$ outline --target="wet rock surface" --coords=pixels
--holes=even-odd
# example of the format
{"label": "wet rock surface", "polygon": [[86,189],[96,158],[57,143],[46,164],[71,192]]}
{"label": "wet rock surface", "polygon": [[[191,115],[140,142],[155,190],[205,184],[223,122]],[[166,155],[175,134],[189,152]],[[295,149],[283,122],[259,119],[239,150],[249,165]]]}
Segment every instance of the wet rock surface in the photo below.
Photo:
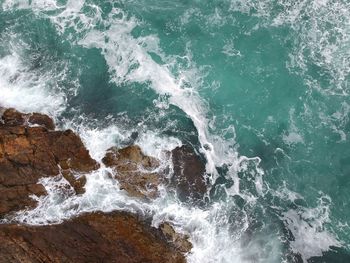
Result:
{"label": "wet rock surface", "polygon": [[6,109],[2,108],[2,122],[8,126],[13,126],[30,125],[30,124],[44,127],[50,130],[54,130],[55,129],[55,125],[52,119],[46,115],[38,113],[25,114],[17,111],[18,110],[12,109]]}
{"label": "wet rock surface", "polygon": [[174,167],[174,173],[171,180],[171,184],[175,187],[178,194],[180,200],[185,201],[189,200],[194,201],[201,201],[207,191],[207,187],[204,176],[205,176],[205,164],[203,160],[194,152],[193,148],[187,145],[183,145],[183,146],[175,148],[172,152],[172,159]]}
{"label": "wet rock surface", "polygon": [[181,201],[187,201],[202,202],[203,198],[207,191],[207,186],[205,180],[205,163],[198,154],[196,154],[192,147],[185,145],[174,149],[171,153],[171,161],[173,162],[174,172],[170,182],[168,180],[165,175],[166,171],[161,169],[159,160],[144,154],[139,146],[132,145],[125,148],[120,149],[113,147],[108,150],[102,161],[108,167],[113,168],[113,177],[118,180],[121,189],[127,191],[130,196],[146,199],[152,199],[158,197],[158,185],[164,183],[175,189]]}
{"label": "wet rock surface", "polygon": [[78,193],[82,193],[83,189],[84,179],[76,180],[74,174],[88,172],[98,168],[98,164],[90,156],[79,137],[70,130],[64,131],[54,131],[55,126],[53,120],[45,115],[36,113],[32,114],[24,114],[12,109],[1,109],[0,134],[0,218],[8,213],[29,207],[33,207],[37,203],[28,195],[33,195],[40,196],[46,194],[44,187],[38,183],[39,178],[54,176],[61,174],[68,180]]}
{"label": "wet rock surface", "polygon": [[173,245],[167,242],[163,233],[158,229],[152,228],[144,223],[134,215],[118,212],[107,214],[96,213],[83,215],[58,225],[42,226],[38,227],[18,225],[0,225],[0,263],[20,263],[49,262],[85,262],[148,263],[179,263],[186,262],[184,255]]}
{"label": "wet rock surface", "polygon": [[[36,226],[21,225],[8,223],[0,225],[0,263],[7,262],[117,262],[140,262],[144,263],[151,262],[174,263],[186,262],[184,254],[191,252],[192,246],[188,236],[176,232],[170,223],[165,222],[160,225],[158,229],[151,227],[149,221],[132,214],[123,212],[113,212],[111,213],[92,213],[81,215],[58,225]],[[91,158],[79,137],[70,130],[64,131],[55,131],[54,121],[45,115],[36,113],[30,114],[24,114],[12,109],[5,109],[0,107],[0,218],[22,209],[35,207],[36,201],[30,195],[42,196],[47,194],[43,185],[37,182],[42,177],[63,176],[74,189],[77,194],[83,194],[86,181],[84,174],[98,168],[99,164]],[[158,186],[166,180],[158,160],[143,153],[139,146],[134,145],[122,149],[110,148],[103,159],[105,165],[112,168],[114,176],[119,182],[120,186],[132,196],[143,198],[155,198],[158,194]]]}
{"label": "wet rock surface", "polygon": [[191,242],[189,240],[189,236],[183,234],[177,233],[171,225],[171,224],[167,222],[163,222],[159,227],[159,228],[170,243],[171,242],[180,252],[185,253],[189,253],[193,247]]}
{"label": "wet rock surface", "polygon": [[141,198],[154,198],[158,196],[158,186],[164,180],[164,176],[157,170],[160,165],[158,160],[152,157],[144,155],[139,146],[134,145],[121,149],[114,148],[109,149],[102,161],[107,166],[113,168],[114,172],[113,174],[118,181],[121,188],[128,192],[129,195]]}

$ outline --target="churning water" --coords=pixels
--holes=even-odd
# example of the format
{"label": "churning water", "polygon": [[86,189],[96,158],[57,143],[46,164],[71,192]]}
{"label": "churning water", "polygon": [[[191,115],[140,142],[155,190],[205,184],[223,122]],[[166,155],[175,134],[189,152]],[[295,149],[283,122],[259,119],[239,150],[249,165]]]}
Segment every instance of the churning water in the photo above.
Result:
{"label": "churning water", "polygon": [[164,188],[160,197],[150,203],[128,197],[107,175],[108,169],[103,167],[87,176],[86,193],[79,197],[59,190],[63,180],[43,179],[49,195],[40,199],[37,209],[18,213],[17,220],[31,224],[56,223],[86,211],[128,210],[152,216],[154,226],[165,220],[172,222],[180,232],[188,233],[194,246],[187,258],[189,262],[207,263],[212,262],[350,262],[350,97],[350,2],[345,0],[80,0],[0,0],[0,104],[27,112],[34,111],[44,112],[53,117],[61,128],[70,128],[78,132],[94,158],[100,161],[108,147],[127,145],[132,132],[138,132],[137,142],[147,154],[157,157],[166,165],[168,161],[165,152],[185,143],[193,145],[206,159],[206,171],[211,187],[203,207],[181,202]]}

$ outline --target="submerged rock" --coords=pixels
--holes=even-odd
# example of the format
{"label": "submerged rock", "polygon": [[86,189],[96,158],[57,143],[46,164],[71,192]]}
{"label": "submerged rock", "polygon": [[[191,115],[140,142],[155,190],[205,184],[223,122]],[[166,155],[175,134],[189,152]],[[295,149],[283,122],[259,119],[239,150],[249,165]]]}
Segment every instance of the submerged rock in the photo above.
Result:
{"label": "submerged rock", "polygon": [[152,228],[139,219],[135,215],[119,212],[107,214],[97,213],[83,215],[58,225],[43,226],[37,227],[33,226],[15,225],[0,225],[0,261],[5,263],[22,262],[32,263],[37,262],[73,262],[77,263],[84,262],[109,262],[138,263],[142,262],[163,263],[182,263],[186,262],[184,255],[171,243],[167,242],[167,239],[159,229]]}
{"label": "submerged rock", "polygon": [[114,147],[109,149],[102,161],[108,167],[113,168],[115,177],[118,181],[121,188],[128,192],[129,195],[141,198],[154,198],[158,196],[158,186],[163,180],[163,176],[158,171],[160,164],[158,160],[152,157],[144,155],[139,146],[133,145],[122,149],[118,149]]}
{"label": "submerged rock", "polygon": [[197,155],[191,147],[187,145],[183,145],[183,146],[175,148],[172,152],[172,159],[174,167],[174,173],[171,180],[171,184],[176,188],[180,200],[185,201],[189,200],[194,201],[201,201],[207,191],[207,187],[204,176],[205,176],[205,164],[203,160]]}
{"label": "submerged rock", "polygon": [[53,131],[55,126],[52,120],[48,116],[36,113],[32,114],[24,114],[12,109],[3,109],[2,112],[0,126],[0,218],[7,213],[23,209],[28,206],[32,207],[37,203],[28,196],[33,194],[37,196],[46,194],[44,187],[37,182],[42,177],[56,176],[61,173],[75,189],[79,193],[83,192],[84,179],[76,180],[74,174],[78,173],[87,172],[98,168],[98,164],[90,156],[79,137],[70,130],[64,131]]}

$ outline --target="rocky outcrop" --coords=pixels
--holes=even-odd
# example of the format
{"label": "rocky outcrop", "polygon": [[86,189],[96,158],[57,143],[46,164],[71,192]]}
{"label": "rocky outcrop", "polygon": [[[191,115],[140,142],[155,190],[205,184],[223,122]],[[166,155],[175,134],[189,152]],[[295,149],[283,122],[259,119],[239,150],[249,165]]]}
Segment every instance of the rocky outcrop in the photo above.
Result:
{"label": "rocky outcrop", "polygon": [[204,196],[207,191],[207,186],[204,178],[205,172],[205,165],[203,161],[194,151],[189,145],[184,145],[176,148],[172,152],[172,159],[174,167],[174,173],[171,180],[171,184],[175,187],[178,194],[180,200],[185,201],[190,200],[196,202],[202,200]]}
{"label": "rocky outcrop", "polygon": [[40,196],[46,194],[44,187],[37,182],[41,178],[62,174],[75,189],[77,193],[82,193],[85,180],[79,173],[85,173],[98,168],[98,164],[90,156],[79,137],[70,130],[64,131],[54,131],[55,126],[53,121],[48,116],[36,113],[32,114],[24,114],[12,109],[1,109],[2,114],[0,124],[0,218],[7,213],[34,206],[36,202],[28,196],[33,195]]}
{"label": "rocky outcrop", "polygon": [[52,119],[46,115],[38,113],[25,114],[17,111],[14,109],[6,109],[2,108],[2,122],[8,126],[16,126],[27,125],[42,126],[48,129],[49,130],[53,130],[55,129],[55,125]]}
{"label": "rocky outcrop", "polygon": [[0,263],[16,263],[23,262],[27,263],[46,262],[73,262],[78,263],[82,262],[139,263],[179,263],[186,262],[184,255],[173,244],[166,241],[166,236],[158,229],[153,228],[144,223],[134,215],[118,212],[108,214],[102,214],[100,213],[83,215],[59,225],[41,226],[40,227],[13,225],[0,225]]}
{"label": "rocky outcrop", "polygon": [[[114,147],[109,149],[102,161],[108,167],[113,168],[113,177],[117,179],[121,188],[128,192],[130,196],[146,199],[151,199],[158,196],[158,186],[163,183],[169,184],[166,178],[164,170],[160,169],[160,161],[154,158],[145,155],[137,144],[120,149]],[[170,187],[175,188],[180,200],[184,201],[201,202],[207,190],[207,186],[205,180],[205,164],[199,155],[196,154],[192,147],[186,145],[173,149],[172,154],[171,153],[174,170],[170,183]]]}
{"label": "rocky outcrop", "polygon": [[155,158],[144,155],[139,146],[134,145],[121,149],[114,148],[109,149],[106,155],[102,160],[105,165],[113,169],[113,175],[118,181],[121,188],[128,192],[129,195],[141,198],[155,198],[158,194],[158,186],[164,179],[164,177],[158,170],[160,166],[159,161]]}
{"label": "rocky outcrop", "polygon": [[[162,223],[158,229],[149,226],[149,221],[131,214],[122,212],[114,212],[109,214],[97,213],[84,214],[58,225],[39,226],[33,226],[10,224],[0,224],[0,263],[25,262],[78,262],[150,262],[179,263],[186,262],[184,254],[189,253],[192,248],[187,236],[176,232],[169,223]],[[63,176],[78,193],[83,193],[86,180],[84,174],[100,167],[90,156],[79,137],[70,130],[64,131],[55,131],[54,122],[48,116],[40,114],[24,114],[12,109],[4,109],[0,107],[0,219],[6,214],[30,207],[34,207],[36,203],[29,195],[41,196],[46,194],[45,188],[38,181],[41,177]],[[103,160],[105,165],[112,168],[114,176],[119,182],[120,186],[133,196],[143,198],[155,198],[158,194],[158,187],[164,180],[159,161],[152,157],[146,156],[138,146],[130,146],[123,149],[110,148]]]}

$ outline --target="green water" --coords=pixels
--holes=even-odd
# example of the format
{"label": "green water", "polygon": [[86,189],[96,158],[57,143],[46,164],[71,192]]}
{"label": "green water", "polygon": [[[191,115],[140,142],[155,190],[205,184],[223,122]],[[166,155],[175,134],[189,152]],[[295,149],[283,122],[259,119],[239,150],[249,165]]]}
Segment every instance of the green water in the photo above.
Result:
{"label": "green water", "polygon": [[[204,143],[213,143],[216,169],[208,206],[221,201],[234,204],[235,208],[223,212],[235,240],[248,250],[242,261],[257,262],[350,262],[349,248],[350,186],[350,101],[349,97],[350,65],[350,4],[345,0],[256,1],[251,0],[156,1],[152,0],[106,1],[2,0],[0,11],[0,103],[29,111],[35,110],[47,112],[56,118],[61,127],[70,120],[92,129],[105,128],[113,123],[125,130],[142,132],[151,131],[159,136],[174,137],[191,144],[207,158]],[[222,255],[205,260],[209,262],[234,262],[226,248],[221,249]],[[207,141],[201,139],[196,116],[203,123]],[[182,90],[186,90],[185,95],[169,91],[174,83]],[[236,236],[245,221],[250,226]],[[198,114],[191,115],[193,105],[198,105]],[[243,162],[240,156],[253,158]]]}

